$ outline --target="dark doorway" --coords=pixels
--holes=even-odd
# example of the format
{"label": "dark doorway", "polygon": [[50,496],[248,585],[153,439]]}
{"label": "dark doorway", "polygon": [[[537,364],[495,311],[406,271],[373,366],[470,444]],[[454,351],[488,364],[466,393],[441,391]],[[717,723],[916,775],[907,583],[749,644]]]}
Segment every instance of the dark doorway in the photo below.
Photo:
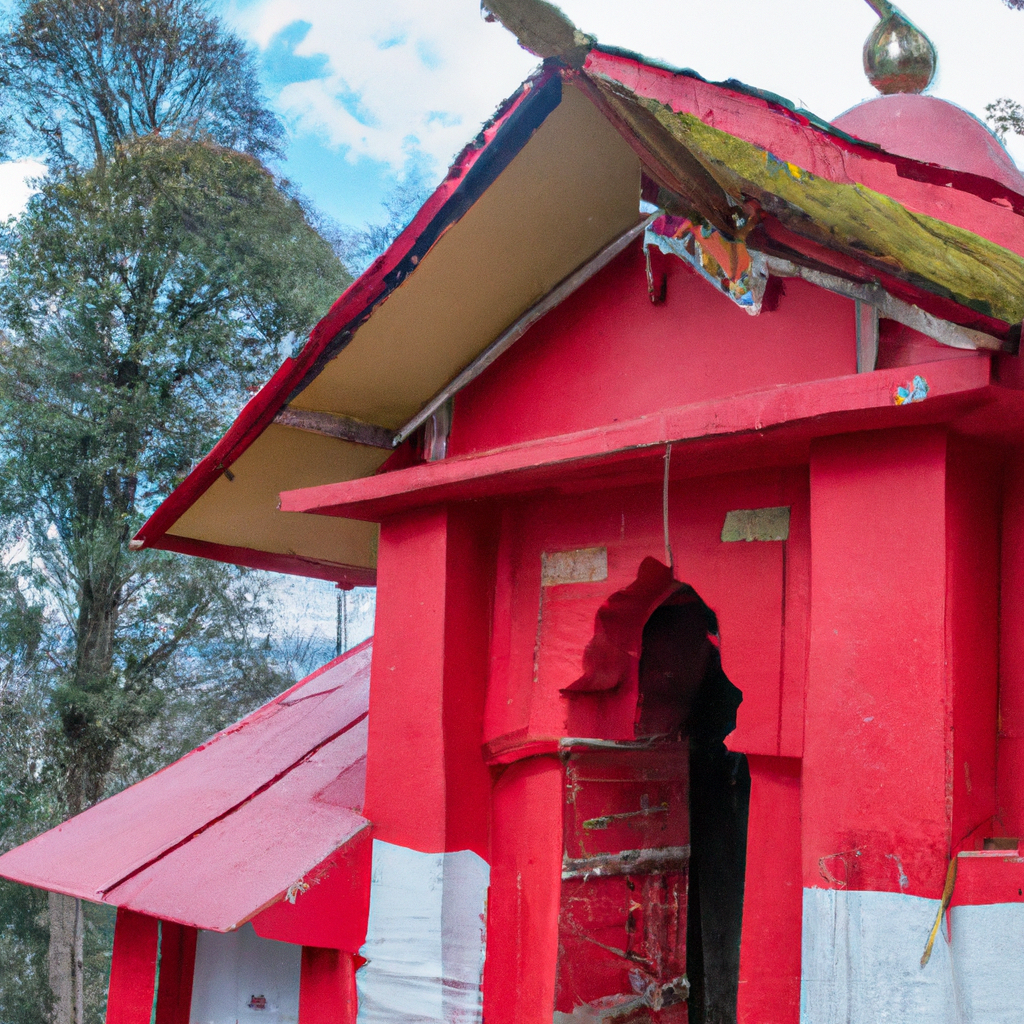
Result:
{"label": "dark doorway", "polygon": [[717,617],[690,587],[682,588],[652,613],[643,630],[636,723],[636,736],[688,741],[690,769],[690,856],[687,903],[686,966],[690,987],[688,1024],[736,1024],[750,778],[745,755],[727,750],[724,740],[734,728],[743,693],[724,675],[719,654]]}

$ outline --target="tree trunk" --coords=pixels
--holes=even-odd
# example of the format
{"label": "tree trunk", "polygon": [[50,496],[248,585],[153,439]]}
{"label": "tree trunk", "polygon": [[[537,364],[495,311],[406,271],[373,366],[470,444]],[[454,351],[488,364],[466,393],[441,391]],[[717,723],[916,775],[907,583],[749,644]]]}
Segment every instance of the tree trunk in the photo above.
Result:
{"label": "tree trunk", "polygon": [[48,896],[50,927],[49,960],[48,965],[50,987],[53,993],[52,1024],[84,1024],[84,979],[83,975],[84,917],[81,901],[69,896],[50,892]]}
{"label": "tree trunk", "polygon": [[[77,655],[71,691],[79,698],[70,700],[62,710],[62,721],[67,749],[65,787],[69,815],[76,815],[100,799],[117,743],[114,737],[87,697],[101,701],[113,682],[114,639],[122,595],[116,580],[115,566],[107,565],[104,571],[95,570],[82,582],[77,627]],[[51,893],[49,897],[50,928],[49,951],[49,981],[53,996],[52,1024],[83,1024],[85,1007],[84,986],[84,917],[81,900]]]}

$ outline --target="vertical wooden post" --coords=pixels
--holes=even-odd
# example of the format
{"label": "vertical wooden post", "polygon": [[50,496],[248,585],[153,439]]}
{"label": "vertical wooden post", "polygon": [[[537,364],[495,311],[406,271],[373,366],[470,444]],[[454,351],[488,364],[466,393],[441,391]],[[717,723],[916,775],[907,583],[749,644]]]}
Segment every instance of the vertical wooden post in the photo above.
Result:
{"label": "vertical wooden post", "polygon": [[197,939],[197,929],[165,921],[161,925],[158,985],[155,1024],[189,1024]]}
{"label": "vertical wooden post", "polygon": [[354,956],[339,950],[304,946],[302,950],[299,1004],[299,1024],[355,1024],[357,1011]]}
{"label": "vertical wooden post", "polygon": [[123,909],[117,911],[109,988],[106,1024],[150,1024],[153,1011],[159,943],[159,923],[156,918]]}

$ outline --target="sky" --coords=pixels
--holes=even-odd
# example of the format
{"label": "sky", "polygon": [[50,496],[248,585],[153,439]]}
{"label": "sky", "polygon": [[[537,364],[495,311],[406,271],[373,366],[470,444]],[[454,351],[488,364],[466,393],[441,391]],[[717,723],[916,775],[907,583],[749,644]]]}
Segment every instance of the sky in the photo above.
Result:
{"label": "sky", "polygon": [[[537,64],[500,25],[484,21],[476,0],[225,0],[224,18],[260,51],[267,94],[288,125],[292,141],[283,172],[335,220],[355,226],[383,218],[379,202],[398,176],[417,170],[431,183],[439,180],[452,158]],[[829,120],[874,93],[863,74],[860,51],[877,18],[863,0],[567,0],[561,6],[577,26],[602,41],[697,71],[711,80],[734,78],[781,95]],[[1012,11],[999,0],[901,0],[903,10],[932,40],[939,53],[939,71],[930,93],[954,101],[982,117],[985,105],[1004,95],[1024,101],[1024,11]],[[1010,144],[1013,155],[1024,164],[1024,138]]]}
{"label": "sky", "polygon": [[[380,202],[401,176],[416,172],[429,184],[439,181],[452,158],[537,64],[500,25],[484,21],[476,0],[213,0],[214,9],[258,51],[266,95],[289,129],[288,158],[277,168],[334,220],[354,227],[385,219]],[[712,80],[734,78],[781,95],[829,120],[874,93],[862,73],[861,47],[877,18],[862,0],[567,0],[562,8],[578,27],[605,42],[696,71]],[[1013,11],[997,0],[901,0],[903,11],[929,35],[939,52],[939,71],[930,93],[954,101],[983,117],[985,104],[1005,95],[1024,102],[1024,11]],[[0,217],[18,211],[28,196],[23,177],[40,171],[38,163],[0,164]],[[1013,139],[1010,152],[1024,165],[1024,139]]]}

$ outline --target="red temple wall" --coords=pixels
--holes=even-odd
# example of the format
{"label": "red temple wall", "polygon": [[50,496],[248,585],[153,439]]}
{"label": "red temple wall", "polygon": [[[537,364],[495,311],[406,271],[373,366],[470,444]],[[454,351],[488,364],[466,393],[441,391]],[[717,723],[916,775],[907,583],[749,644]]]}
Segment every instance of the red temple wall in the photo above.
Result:
{"label": "red temple wall", "polygon": [[789,384],[833,378],[856,372],[854,302],[795,279],[785,282],[785,294],[777,310],[754,318],[708,284],[679,259],[665,260],[668,276],[665,302],[654,306],[649,299],[643,250],[636,244],[538,323],[485,373],[457,395],[449,451],[451,455],[486,450],[531,439],[549,437],[698,402]]}
{"label": "red temple wall", "polygon": [[1005,835],[1024,837],[1024,455],[1008,460],[1005,472],[1001,543],[1002,571],[1000,601],[1000,645],[999,728],[997,774],[999,823]]}
{"label": "red temple wall", "polygon": [[[606,598],[632,583],[645,556],[665,560],[661,486],[651,484],[507,506],[503,515],[484,738],[494,751],[546,738],[570,735],[631,739],[636,690],[625,685],[609,693],[567,696],[558,692],[581,675],[584,648],[594,633],[595,615]],[[738,728],[729,741],[733,749],[768,755],[800,756],[805,639],[808,554],[807,486],[804,470],[793,468],[672,482],[669,494],[669,518],[676,579],[691,585],[720,618],[723,668],[744,694]],[[780,506],[791,506],[790,541],[722,542],[721,535],[727,511]],[[593,548],[607,550],[607,578],[541,586],[542,554]]]}

